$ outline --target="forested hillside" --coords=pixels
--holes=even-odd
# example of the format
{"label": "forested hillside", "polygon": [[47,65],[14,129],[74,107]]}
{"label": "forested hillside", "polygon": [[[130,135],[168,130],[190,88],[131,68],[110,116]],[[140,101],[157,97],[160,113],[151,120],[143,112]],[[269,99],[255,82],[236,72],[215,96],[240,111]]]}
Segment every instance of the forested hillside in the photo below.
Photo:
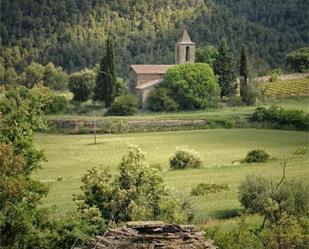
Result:
{"label": "forested hillside", "polygon": [[244,43],[248,47],[255,63],[262,70],[278,67],[284,67],[284,58],[287,53],[298,48],[306,46],[307,42],[308,5],[305,0],[293,0],[283,1],[219,0],[212,1],[192,0],[159,0],[153,1],[140,0],[1,0],[1,21],[0,25],[1,43],[0,73],[2,78],[8,72],[12,74],[21,73],[32,60],[45,65],[50,62],[68,71],[74,71],[87,67],[92,67],[100,61],[103,51],[104,43],[107,36],[113,36],[115,40],[118,71],[124,78],[127,74],[129,65],[133,63],[174,63],[174,44],[183,26],[187,27],[192,38],[200,46],[207,44],[217,45],[222,38],[227,38],[230,47],[236,56]]}

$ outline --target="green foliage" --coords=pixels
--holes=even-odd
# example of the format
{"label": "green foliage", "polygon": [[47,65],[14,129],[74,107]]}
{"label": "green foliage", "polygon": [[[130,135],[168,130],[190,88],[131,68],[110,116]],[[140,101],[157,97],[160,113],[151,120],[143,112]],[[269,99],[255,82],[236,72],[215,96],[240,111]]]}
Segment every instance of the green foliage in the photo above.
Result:
{"label": "green foliage", "polygon": [[117,95],[120,91],[120,87],[119,87],[116,74],[115,60],[114,49],[114,44],[112,40],[108,39],[106,43],[106,47],[105,56],[102,58],[97,76],[96,81],[95,91],[93,96],[94,100],[98,100],[104,102],[106,107],[110,107],[114,101]]}
{"label": "green foliage", "polygon": [[294,217],[283,214],[280,219],[276,224],[271,224],[259,234],[260,238],[264,245],[264,248],[271,249],[286,249],[295,248],[299,249],[306,248],[308,244],[308,229],[309,227],[308,220],[305,218],[298,219]]}
{"label": "green foliage", "polygon": [[54,90],[65,90],[67,87],[67,75],[61,67],[55,67],[53,63],[49,63],[45,66],[38,63],[33,62],[27,66],[24,71],[18,75],[16,75],[15,80],[12,80],[15,84],[20,83],[26,87],[31,88],[35,85],[42,84]]}
{"label": "green foliage", "polygon": [[214,240],[214,244],[221,249],[244,249],[242,248],[251,249],[267,249],[263,246],[263,242],[254,232],[254,227],[250,226],[246,221],[244,215],[238,224],[237,228],[232,231],[225,232],[219,228],[211,228],[206,230],[206,237],[210,237]]}
{"label": "green foliage", "polygon": [[197,63],[206,63],[210,65],[211,66],[213,66],[214,62],[218,52],[216,48],[214,46],[210,45],[207,45],[201,48],[197,48],[195,54],[195,59]]}
{"label": "green foliage", "polygon": [[247,102],[245,97],[248,90],[249,68],[248,70],[248,61],[246,48],[243,47],[241,51],[240,64],[240,69],[239,73],[240,79],[240,96]]}
{"label": "green foliage", "polygon": [[164,83],[161,85],[168,90],[171,98],[178,104],[180,109],[184,110],[191,109],[202,109],[210,107],[216,106],[218,99],[219,92],[219,88],[211,68],[208,64],[198,63],[196,64],[184,64],[175,66],[169,69],[164,79]]}
{"label": "green foliage", "polygon": [[301,73],[308,72],[309,68],[309,47],[303,47],[305,48],[301,48],[288,54],[286,58],[286,61],[290,68],[295,72]]}
{"label": "green foliage", "polygon": [[125,116],[133,115],[136,113],[137,113],[138,104],[135,95],[130,94],[126,94],[126,95],[119,96],[116,100],[108,110],[106,114],[108,115],[112,115]]}
{"label": "green foliage", "polygon": [[243,216],[237,227],[231,231],[226,232],[219,228],[209,229],[206,230],[206,237],[212,238],[217,246],[221,249],[240,249],[244,248],[253,249],[283,249],[298,248],[296,249],[306,248],[308,240],[307,232],[308,226],[308,222],[304,219],[299,220],[289,216],[283,215],[277,224],[271,224],[261,231],[257,230],[254,226],[248,224],[245,220],[246,216]]}
{"label": "green foliage", "polygon": [[52,101],[48,104],[44,110],[45,114],[58,114],[63,113],[67,110],[68,106],[68,100],[63,96],[54,94],[52,97]]}
{"label": "green foliage", "polygon": [[261,149],[256,149],[249,152],[248,153],[243,161],[247,163],[262,163],[266,162],[270,159],[270,155],[263,150]]}
{"label": "green foliage", "polygon": [[23,87],[11,88],[0,101],[0,111],[1,115],[0,122],[0,201],[0,244],[1,248],[48,248],[48,236],[50,236],[49,226],[50,222],[45,212],[36,208],[40,202],[41,198],[47,194],[47,187],[41,183],[32,179],[31,175],[33,171],[39,168],[44,156],[42,152],[37,150],[34,146],[33,137],[33,130],[39,128],[44,128],[44,122],[42,118],[43,111],[50,100],[50,93],[46,87],[38,86],[30,90]]}
{"label": "green foliage", "polygon": [[61,67],[55,67],[53,63],[49,62],[45,67],[45,73],[43,79],[43,84],[49,88],[56,91],[62,91],[67,89],[68,85],[68,77]]}
{"label": "green foliage", "polygon": [[96,75],[94,71],[87,69],[82,70],[82,71],[71,74],[69,78],[69,86],[68,84],[69,89],[74,95],[73,100],[80,102],[86,101],[90,98],[94,88]]}
{"label": "green foliage", "polygon": [[178,148],[175,152],[170,159],[170,167],[175,169],[194,168],[199,168],[202,166],[203,162],[203,160],[198,152],[194,150],[185,148]]}
{"label": "green foliage", "polygon": [[[244,79],[241,79],[242,91],[242,98],[244,102],[248,105],[253,105],[257,102],[260,95],[260,89],[259,89],[257,84],[253,79],[247,80],[247,84],[244,83]],[[244,86],[245,84],[245,88]]]}
{"label": "green foliage", "polygon": [[306,147],[300,147],[296,149],[294,153],[297,155],[304,155],[308,153],[308,148]]}
{"label": "green foliage", "polygon": [[251,175],[246,177],[239,187],[240,197],[241,204],[251,213],[258,213],[265,216],[271,223],[275,223],[282,218],[283,214],[300,218],[307,215],[307,206],[309,202],[309,194],[308,184],[302,181],[296,179],[288,181],[284,181],[282,185],[278,186],[278,189],[274,189],[274,184],[264,177]]}
{"label": "green foliage", "polygon": [[158,170],[149,166],[145,159],[144,153],[136,146],[130,146],[127,155],[124,156],[119,166],[120,172],[118,177],[113,181],[107,169],[100,171],[94,168],[88,171],[82,180],[84,184],[82,187],[83,194],[79,195],[76,199],[81,209],[88,207],[98,207],[104,219],[118,222],[122,221],[139,220],[162,220],[172,222],[184,222],[188,217],[181,208],[182,204],[166,187],[163,179],[160,175]]}
{"label": "green foliage", "polygon": [[27,165],[24,171],[26,175],[30,174],[33,170],[39,167],[39,163],[44,157],[42,152],[35,149],[33,141],[33,130],[46,128],[45,122],[43,119],[44,110],[51,100],[51,94],[47,87],[38,86],[29,90],[28,88],[22,87],[11,88],[6,92],[4,97],[0,99],[0,111],[1,115],[0,124],[0,144],[12,144],[15,153],[23,155]]}
{"label": "green foliage", "polygon": [[69,1],[59,0],[49,1],[39,4],[35,1],[24,2],[19,0],[1,0],[1,24],[0,35],[2,39],[1,54],[4,59],[5,70],[11,73],[13,68],[18,74],[29,64],[34,61],[44,65],[48,62],[52,62],[68,71],[74,71],[93,66],[100,61],[103,55],[103,46],[108,34],[112,33],[115,37],[118,70],[122,76],[127,74],[129,64],[162,63],[174,63],[174,42],[179,36],[179,27],[186,25],[195,41],[202,45],[207,44],[216,44],[224,35],[231,44],[234,54],[238,54],[241,46],[245,44],[254,58],[263,68],[283,66],[284,58],[288,52],[301,47],[307,46],[307,6],[305,2],[286,1],[284,5],[279,0],[271,1],[264,0],[257,2],[220,0],[212,1],[196,1],[174,0],[156,2],[143,0],[135,1],[129,4],[125,1],[107,1],[75,0]]}
{"label": "green foliage", "polygon": [[228,185],[224,184],[215,184],[201,183],[191,189],[191,195],[197,196],[200,195],[205,195],[211,193],[217,193],[225,190],[229,190],[230,189]]}
{"label": "green foliage", "polygon": [[148,96],[148,107],[151,111],[155,112],[170,111],[176,111],[178,108],[178,106],[176,102],[168,95],[168,91],[166,88],[162,87],[155,87],[155,88],[151,90]]}
{"label": "green foliage", "polygon": [[271,193],[271,190],[269,185],[269,181],[263,177],[260,176],[248,175],[242,182],[239,187],[239,192],[240,194],[239,199],[242,205],[251,213],[263,213],[265,208],[265,202],[266,204]]}
{"label": "green foliage", "polygon": [[35,85],[44,83],[43,82],[45,68],[41,64],[32,62],[34,63],[29,64],[27,68],[25,69],[22,81],[23,81],[23,85],[24,85],[29,88],[33,87]]}
{"label": "green foliage", "polygon": [[245,105],[241,97],[236,95],[235,96],[229,97],[224,97],[223,96],[222,101],[225,103],[229,106],[241,106]]}
{"label": "green foliage", "polygon": [[51,238],[51,247],[49,248],[69,249],[74,245],[74,247],[83,246],[92,239],[96,235],[103,234],[106,228],[106,225],[103,219],[102,219],[100,211],[96,208],[92,207],[90,208],[81,210],[80,212],[73,212],[67,214],[63,217],[54,222],[53,232],[53,236]]}
{"label": "green foliage", "polygon": [[281,68],[278,68],[274,69],[269,72],[268,73],[269,77],[270,75],[269,82],[275,82],[279,80],[279,76],[283,74],[283,72]]}
{"label": "green foliage", "polygon": [[218,53],[214,62],[214,73],[217,75],[219,84],[221,89],[221,98],[224,96],[230,97],[235,95],[237,87],[236,76],[236,74],[234,70],[234,64],[232,56],[228,49],[228,47],[226,41],[222,41],[218,49]]}
{"label": "green foliage", "polygon": [[280,107],[274,106],[272,106],[268,108],[269,109],[262,107],[258,107],[252,115],[251,120],[256,122],[267,123],[271,124],[274,127],[279,128],[277,127],[284,128],[292,128],[300,130],[308,130],[309,126],[309,114],[306,114],[304,111],[300,110],[288,110]]}

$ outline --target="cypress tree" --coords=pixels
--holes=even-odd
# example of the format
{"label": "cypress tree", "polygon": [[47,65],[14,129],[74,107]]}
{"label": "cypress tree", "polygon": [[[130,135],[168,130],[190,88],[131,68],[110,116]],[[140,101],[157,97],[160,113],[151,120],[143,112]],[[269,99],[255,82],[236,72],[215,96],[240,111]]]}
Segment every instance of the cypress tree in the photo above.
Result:
{"label": "cypress tree", "polygon": [[240,93],[241,97],[245,97],[244,96],[248,83],[248,62],[246,49],[243,47],[241,51],[240,66],[240,74],[239,72],[240,78],[240,83],[241,81],[240,88]]}
{"label": "cypress tree", "polygon": [[234,70],[234,64],[232,56],[229,51],[227,45],[226,41],[222,41],[218,49],[218,53],[214,62],[214,71],[215,73],[218,77],[218,82],[221,88],[221,98],[224,96],[230,97],[235,95],[237,86],[236,78],[236,74]]}
{"label": "cypress tree", "polygon": [[101,61],[99,71],[96,79],[96,83],[94,96],[94,100],[104,101],[106,107],[110,107],[111,105],[114,101],[116,96],[117,90],[117,81],[115,61],[114,50],[114,46],[113,41],[108,38],[106,45],[106,52]]}

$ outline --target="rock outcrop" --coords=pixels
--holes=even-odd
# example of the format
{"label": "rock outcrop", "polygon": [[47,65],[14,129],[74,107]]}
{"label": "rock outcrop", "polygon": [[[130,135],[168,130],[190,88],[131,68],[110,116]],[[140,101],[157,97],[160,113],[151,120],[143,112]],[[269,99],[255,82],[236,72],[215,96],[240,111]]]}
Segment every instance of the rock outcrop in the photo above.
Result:
{"label": "rock outcrop", "polygon": [[140,222],[129,222],[124,226],[113,229],[109,228],[103,236],[97,236],[95,240],[91,242],[87,248],[88,249],[96,248],[97,249],[110,249],[114,248],[123,249],[186,249],[216,249],[211,240],[206,240],[203,232],[195,231],[194,226],[188,225],[164,224],[166,223],[155,221],[144,221]]}

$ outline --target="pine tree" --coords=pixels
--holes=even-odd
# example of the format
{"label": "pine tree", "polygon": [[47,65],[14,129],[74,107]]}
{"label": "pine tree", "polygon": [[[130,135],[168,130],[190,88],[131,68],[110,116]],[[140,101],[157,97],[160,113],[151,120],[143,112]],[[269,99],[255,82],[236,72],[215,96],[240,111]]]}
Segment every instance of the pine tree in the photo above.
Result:
{"label": "pine tree", "polygon": [[240,88],[240,96],[243,97],[248,84],[248,62],[246,49],[243,47],[241,51],[240,66],[240,74],[239,72],[240,78],[240,83],[241,81]]}
{"label": "pine tree", "polygon": [[110,107],[113,102],[114,102],[117,92],[117,80],[115,62],[114,50],[114,46],[113,41],[112,41],[108,38],[106,45],[106,52],[100,63],[100,68],[97,76],[94,96],[94,100],[104,101],[106,107]]}
{"label": "pine tree", "polygon": [[237,86],[236,78],[236,74],[234,70],[234,65],[232,56],[229,51],[227,45],[226,41],[222,41],[218,49],[218,54],[214,62],[214,71],[215,73],[218,77],[218,82],[221,88],[221,97],[226,96],[230,97],[235,95]]}

